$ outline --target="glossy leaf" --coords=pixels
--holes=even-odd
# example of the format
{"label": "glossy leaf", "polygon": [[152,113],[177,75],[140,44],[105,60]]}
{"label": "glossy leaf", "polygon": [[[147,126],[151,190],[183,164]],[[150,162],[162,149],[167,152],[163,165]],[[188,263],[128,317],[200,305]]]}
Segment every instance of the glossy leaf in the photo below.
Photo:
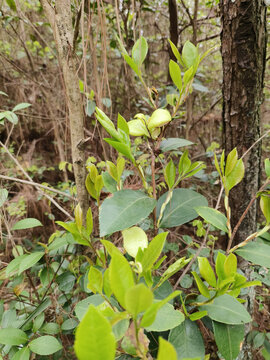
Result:
{"label": "glossy leaf", "polygon": [[193,271],[192,274],[196,282],[198,288],[200,292],[204,297],[209,298],[210,298],[210,293],[208,289],[201,279],[200,278],[197,273]]}
{"label": "glossy leaf", "polygon": [[78,327],[76,332],[75,339],[74,349],[78,360],[115,360],[116,343],[114,335],[113,335],[111,326],[108,320],[92,305],[91,305],[88,310]]}
{"label": "glossy leaf", "polygon": [[225,176],[228,176],[232,171],[236,165],[237,164],[238,156],[237,150],[235,147],[228,155],[226,161],[225,172]]}
{"label": "glossy leaf", "polygon": [[225,190],[230,190],[238,184],[242,180],[244,176],[245,170],[244,164],[242,159],[239,159],[233,169],[228,176],[225,177],[225,185],[224,183]]}
{"label": "glossy leaf", "polygon": [[49,355],[53,354],[62,349],[62,346],[58,340],[54,337],[49,335],[45,335],[37,338],[33,340],[29,343],[29,347],[31,351],[39,355]]}
{"label": "glossy leaf", "polygon": [[201,216],[206,222],[211,224],[217,228],[227,233],[228,231],[227,224],[227,220],[226,216],[217,210],[209,207],[197,207],[195,209],[199,216]]}
{"label": "glossy leaf", "polygon": [[30,351],[28,347],[24,347],[22,348],[17,352],[16,353],[12,358],[11,360],[29,360],[30,358]]}
{"label": "glossy leaf", "polygon": [[148,331],[153,331],[160,332],[169,330],[174,328],[182,323],[185,319],[185,317],[183,313],[178,310],[175,310],[173,306],[170,304],[166,303],[158,310],[154,321],[150,326],[146,327],[147,332]]}
{"label": "glossy leaf", "polygon": [[270,222],[270,197],[266,195],[261,195],[260,200],[260,206],[268,225]]}
{"label": "glossy leaf", "polygon": [[155,206],[156,201],[140,191],[126,190],[122,190],[113,194],[112,197],[105,199],[101,206],[100,211],[99,217],[100,227],[100,236],[104,236],[130,227],[138,223],[143,220],[151,213]]}
{"label": "glossy leaf", "polygon": [[148,45],[146,40],[144,37],[140,37],[136,42],[133,47],[132,50],[132,58],[138,67],[140,67],[145,59],[148,51]]}
{"label": "glossy leaf", "polygon": [[268,158],[266,158],[264,164],[265,162],[265,172],[267,177],[269,178],[270,176],[270,159]]}
{"label": "glossy leaf", "polygon": [[146,126],[144,122],[136,119],[137,120],[132,120],[128,122],[129,131],[130,135],[135,136],[144,136],[144,135],[148,137],[150,136]]}
{"label": "glossy leaf", "polygon": [[11,230],[20,230],[32,228],[40,226],[43,226],[42,223],[38,220],[34,218],[27,218],[19,221],[13,226]]}
{"label": "glossy leaf", "polygon": [[0,344],[7,345],[20,345],[25,343],[28,341],[28,337],[25,332],[20,329],[14,328],[8,328],[10,327],[6,328],[0,329]]}
{"label": "glossy leaf", "polygon": [[102,294],[103,283],[103,279],[101,271],[100,271],[96,268],[92,266],[91,267],[88,273],[88,283],[87,288],[91,290],[94,294],[98,292],[98,293]]}
{"label": "glossy leaf", "polygon": [[204,280],[206,280],[209,285],[213,287],[217,286],[216,285],[216,278],[213,270],[207,258],[205,257],[198,257],[199,271]]}
{"label": "glossy leaf", "polygon": [[255,241],[249,243],[243,247],[235,251],[237,255],[238,255],[251,262],[257,265],[263,266],[269,268],[270,268],[270,246],[263,243],[260,243]]}
{"label": "glossy leaf", "polygon": [[126,54],[123,54],[123,56],[128,65],[129,65],[136,74],[138,76],[142,75],[141,74],[141,73],[138,66],[132,58]]}
{"label": "glossy leaf", "polygon": [[128,289],[125,296],[125,303],[126,309],[129,313],[135,317],[141,312],[142,312],[146,310],[150,307],[153,301],[153,292],[142,283],[140,283]]}
{"label": "glossy leaf", "polygon": [[231,254],[228,255],[224,263],[224,270],[226,277],[230,277],[235,275],[237,271],[237,259],[235,255],[231,253]]}
{"label": "glossy leaf", "polygon": [[179,66],[175,61],[171,60],[170,59],[169,65],[169,69],[170,75],[172,80],[175,85],[179,90],[181,92],[182,87],[182,83],[181,70]]}
{"label": "glossy leaf", "polygon": [[199,54],[198,55],[198,50],[196,46],[189,41],[186,41],[183,47],[182,54],[182,58],[187,68],[189,68],[196,63],[195,62],[195,61]]}
{"label": "glossy leaf", "polygon": [[148,128],[149,130],[163,126],[172,120],[171,116],[168,110],[164,109],[158,109],[154,111],[151,116],[148,123]]}
{"label": "glossy leaf", "polygon": [[162,140],[162,141],[160,145],[160,150],[163,152],[167,152],[172,150],[176,150],[182,147],[188,146],[193,144],[194,143],[190,141],[185,139],[177,138],[169,138]]}
{"label": "glossy leaf", "polygon": [[79,320],[81,321],[86,313],[90,305],[91,304],[92,304],[96,307],[103,303],[104,301],[104,299],[98,294],[94,295],[92,295],[78,302],[75,307],[75,313]]}
{"label": "glossy leaf", "polygon": [[177,360],[177,354],[172,344],[161,337],[159,337],[159,346],[157,360],[169,360],[167,359],[173,360]]}
{"label": "glossy leaf", "polygon": [[214,334],[216,343],[218,347],[218,349],[222,356],[226,360],[235,360],[240,352],[240,347],[242,342],[244,338],[244,325],[230,325],[217,322],[213,321]]}
{"label": "glossy leaf", "polygon": [[205,354],[205,349],[203,340],[200,332],[196,324],[187,318],[184,322],[170,331],[168,340],[174,347],[177,353],[178,359],[191,358],[196,358],[203,359]]}
{"label": "glossy leaf", "polygon": [[164,177],[166,182],[170,190],[172,188],[175,182],[176,170],[175,166],[171,158],[170,160],[166,167],[165,166]]}
{"label": "glossy leaf", "polygon": [[121,136],[115,128],[114,124],[113,123],[102,110],[97,107],[96,110],[96,117],[97,119],[107,132],[115,139],[121,142],[122,138]]}
{"label": "glossy leaf", "polygon": [[166,238],[168,234],[167,232],[163,232],[154,237],[152,241],[149,243],[148,247],[144,250],[143,255],[141,262],[144,273],[151,269],[154,264],[158,259],[162,251]]}
{"label": "glossy leaf", "polygon": [[226,256],[223,253],[219,252],[218,253],[216,260],[215,268],[217,276],[218,276],[219,280],[222,280],[226,278],[226,275],[224,269],[224,264],[226,260]]}
{"label": "glossy leaf", "polygon": [[213,320],[227,324],[233,325],[247,323],[251,321],[251,317],[243,305],[238,302],[235,298],[227,294],[218,297],[214,299],[213,303],[211,303],[198,307],[202,311],[207,311],[209,317]]}
{"label": "glossy leaf", "polygon": [[109,273],[110,285],[113,292],[118,301],[123,308],[126,308],[125,297],[126,294],[129,289],[134,286],[134,280],[132,271],[128,262],[124,256],[114,251],[110,264],[109,269]]}
{"label": "glossy leaf", "polygon": [[[182,225],[194,219],[198,216],[195,208],[199,206],[207,206],[207,201],[205,197],[194,191],[189,189],[175,189],[172,194],[172,198],[170,202],[166,206],[160,225],[161,228],[168,228]],[[160,211],[162,205],[165,201],[168,193],[165,193],[159,198],[157,206],[157,217],[159,217]]]}
{"label": "glossy leaf", "polygon": [[127,157],[127,158],[133,162],[134,162],[134,158],[131,152],[130,145],[125,144],[121,142],[115,141],[111,139],[107,138],[104,138],[105,141],[120,153]]}
{"label": "glossy leaf", "polygon": [[135,226],[128,229],[122,231],[124,248],[130,256],[134,257],[135,258],[140,247],[143,251],[148,245],[148,241],[146,233],[140,228]]}
{"label": "glossy leaf", "polygon": [[18,104],[14,107],[12,111],[15,112],[21,110],[23,110],[31,106],[31,104],[29,103],[22,103]]}
{"label": "glossy leaf", "polygon": [[44,252],[34,252],[26,257],[22,260],[19,266],[19,271],[18,273],[19,275],[24,271],[30,268],[36,264],[44,255]]}
{"label": "glossy leaf", "polygon": [[173,292],[162,300],[158,302],[152,304],[148,310],[147,308],[147,310],[143,316],[141,322],[141,327],[149,327],[154,321],[156,317],[158,311],[168,302],[180,294],[181,294],[181,291],[175,291]]}
{"label": "glossy leaf", "polygon": [[169,41],[170,45],[173,53],[175,57],[180,64],[184,66],[183,62],[181,58],[181,56],[177,48],[174,43],[170,40]]}

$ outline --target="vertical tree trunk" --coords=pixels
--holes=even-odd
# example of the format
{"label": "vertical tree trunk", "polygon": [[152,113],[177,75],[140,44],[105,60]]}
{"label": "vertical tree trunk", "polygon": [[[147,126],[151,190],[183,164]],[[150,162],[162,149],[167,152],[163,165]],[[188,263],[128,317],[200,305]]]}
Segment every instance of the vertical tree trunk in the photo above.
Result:
{"label": "vertical tree trunk", "polygon": [[[178,40],[178,16],[176,0],[169,0],[168,4],[169,8],[170,29],[170,39],[174,44],[177,48]],[[170,45],[169,48],[169,55],[172,60],[176,61],[176,59],[172,51]]]}
{"label": "vertical tree trunk", "polygon": [[[260,107],[263,100],[263,86],[266,52],[266,7],[263,0],[221,0],[221,18],[222,22],[221,45],[223,64],[223,126],[224,142],[226,154],[236,146],[241,157],[260,136]],[[239,218],[254,194],[258,191],[260,170],[261,146],[259,142],[248,154],[244,159],[246,171],[244,179],[236,188],[231,191],[230,202],[232,213],[232,226],[235,226]],[[235,242],[238,243],[242,241],[250,234],[256,230],[256,203],[247,215],[236,235]]]}
{"label": "vertical tree trunk", "polygon": [[85,163],[85,156],[84,151],[81,145],[83,143],[84,135],[84,119],[83,108],[79,86],[79,82],[77,74],[76,59],[75,49],[73,47],[73,35],[71,5],[70,0],[57,0],[55,3],[55,8],[53,8],[47,0],[40,0],[53,30],[60,63],[62,69],[69,112],[72,153],[72,157],[78,200],[83,212],[83,220],[85,218],[88,207],[88,194],[85,185],[86,172]]}

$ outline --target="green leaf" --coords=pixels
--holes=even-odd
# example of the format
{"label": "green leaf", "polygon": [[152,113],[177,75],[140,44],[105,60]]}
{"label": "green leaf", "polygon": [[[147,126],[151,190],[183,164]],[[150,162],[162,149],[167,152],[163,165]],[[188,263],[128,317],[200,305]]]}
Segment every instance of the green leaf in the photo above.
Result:
{"label": "green leaf", "polygon": [[123,134],[123,139],[127,140],[128,142],[129,138],[129,128],[127,123],[123,116],[121,116],[118,112],[118,119],[117,123],[118,131]]}
{"label": "green leaf", "polygon": [[135,119],[137,120],[132,120],[127,123],[129,128],[129,131],[130,135],[135,136],[145,136],[150,137],[149,133],[145,124],[142,120]]}
{"label": "green leaf", "polygon": [[109,192],[112,193],[116,192],[117,190],[117,183],[115,179],[110,175],[108,171],[102,172],[102,177],[104,185]]}
{"label": "green leaf", "polygon": [[177,360],[177,354],[172,344],[161,337],[159,337],[159,346],[157,360],[169,360],[167,359],[173,360]]}
{"label": "green leaf", "polygon": [[77,327],[78,323],[79,322],[75,319],[68,319],[64,321],[61,326],[61,330],[65,331],[72,330]]}
{"label": "green leaf", "polygon": [[115,128],[114,124],[113,123],[102,110],[97,107],[96,108],[96,117],[99,122],[104,128],[112,137],[118,141],[122,142],[122,138],[121,136]]}
{"label": "green leaf", "polygon": [[19,275],[24,271],[30,268],[36,264],[44,255],[44,252],[34,252],[26,257],[22,260],[19,266],[19,270],[18,275]]}
{"label": "green leaf", "polygon": [[79,203],[78,203],[75,208],[74,212],[75,216],[75,221],[77,226],[79,230],[79,232],[82,228],[83,219],[82,217],[83,213],[82,215],[82,210]]}
{"label": "green leaf", "polygon": [[233,169],[228,176],[225,176],[225,185],[224,183],[225,190],[229,191],[239,183],[240,183],[244,176],[245,170],[244,164],[242,159],[239,159]]}
{"label": "green leaf", "polygon": [[126,54],[123,54],[123,56],[128,65],[129,65],[136,74],[139,78],[141,74],[141,72],[138,66],[133,59],[129,58],[131,57]]}
{"label": "green leaf", "polygon": [[122,190],[113,194],[112,197],[105,199],[100,208],[99,220],[100,224],[100,236],[102,237],[113,233],[130,227],[140,222],[146,218],[152,211],[155,207],[156,201],[140,191],[126,190]]}
{"label": "green leaf", "polygon": [[267,224],[270,222],[270,199],[269,195],[264,195],[262,194],[260,198],[260,207],[265,217]]}
{"label": "green leaf", "polygon": [[190,141],[185,139],[177,138],[169,138],[164,140],[163,140],[160,145],[160,150],[163,152],[167,152],[172,150],[176,150],[182,147],[188,146],[193,144],[194,143]]}
{"label": "green leaf", "polygon": [[217,228],[227,233],[228,232],[227,223],[227,219],[224,214],[223,214],[217,210],[209,207],[196,207],[195,210],[198,214],[198,215],[202,217],[206,222],[211,224]]}
{"label": "green leaf", "polygon": [[203,340],[200,332],[196,324],[187,318],[182,324],[171,330],[169,336],[168,340],[174,347],[177,353],[179,359],[189,358],[193,358],[198,357],[199,359],[203,359],[205,354],[205,349]]}
{"label": "green leaf", "polygon": [[232,277],[236,274],[237,270],[237,260],[236,256],[232,253],[228,255],[224,263],[224,270],[226,277]]}
{"label": "green leaf", "polygon": [[181,291],[174,291],[164,299],[158,302],[151,305],[150,307],[145,313],[142,318],[141,324],[141,327],[149,327],[154,321],[156,317],[158,310],[162,308],[165,304],[180,294],[181,294]]}
{"label": "green leaf", "polygon": [[191,272],[194,277],[195,280],[198,288],[200,292],[204,297],[209,298],[210,298],[210,293],[208,289],[201,279],[200,278],[197,273],[193,271],[194,272]]}
{"label": "green leaf", "polygon": [[2,328],[4,329],[0,329],[0,344],[9,345],[17,345],[17,346],[25,343],[28,341],[28,337],[25,332],[20,329],[14,328]]}
{"label": "green leaf", "polygon": [[114,148],[120,153],[127,157],[130,160],[134,163],[134,158],[131,152],[130,145],[125,144],[121,142],[115,141],[111,139],[107,138],[104,138],[105,141]]}
{"label": "green leaf", "polygon": [[93,228],[93,222],[92,211],[90,207],[89,208],[86,215],[86,228],[88,236],[90,236],[92,232]]}
{"label": "green leaf", "polygon": [[235,251],[237,255],[238,255],[251,262],[257,265],[263,266],[269,268],[270,268],[270,246],[263,243],[260,243],[255,241],[249,243],[243,247]]}
{"label": "green leaf", "polygon": [[162,251],[168,232],[163,232],[154,237],[145,250],[144,249],[143,256],[141,262],[144,273],[151,269],[154,264],[158,259]]}
{"label": "green leaf", "polygon": [[89,308],[82,321],[79,325],[76,332],[75,339],[74,349],[78,360],[115,360],[116,344],[114,335],[113,335],[111,326],[108,320],[92,305]]}
{"label": "green leaf", "polygon": [[144,37],[140,37],[136,42],[133,47],[132,50],[132,58],[138,67],[140,67],[145,59],[148,51],[148,45],[146,40]]}
{"label": "green leaf", "polygon": [[230,325],[217,322],[213,321],[214,334],[216,343],[218,347],[218,349],[222,356],[226,360],[235,360],[240,352],[240,346],[244,338],[244,325]]}
{"label": "green leaf", "polygon": [[228,176],[232,171],[237,163],[238,157],[237,149],[235,147],[228,155],[226,161],[225,172],[225,176]]}
{"label": "green leaf", "polygon": [[16,353],[12,358],[11,360],[29,360],[30,358],[30,351],[28,347],[24,347],[22,348],[17,352]]}
{"label": "green leaf", "polygon": [[265,172],[267,177],[269,178],[270,176],[270,159],[268,158],[266,159],[265,160]]}
{"label": "green leaf", "polygon": [[16,5],[14,0],[6,0],[7,3],[11,10],[16,11],[17,11]]}
{"label": "green leaf", "polygon": [[45,323],[40,330],[41,333],[49,334],[50,335],[54,335],[59,333],[60,332],[60,328],[59,324],[52,322],[48,323]]}
{"label": "green leaf", "polygon": [[[166,206],[160,225],[161,228],[168,228],[182,225],[194,219],[198,216],[195,208],[199,206],[207,206],[207,201],[205,197],[198,193],[192,190],[188,189],[179,189],[181,188],[173,190],[172,198],[170,202]],[[159,217],[160,211],[162,205],[165,201],[168,193],[165,193],[159,198],[157,206],[157,217]]]}
{"label": "green leaf", "polygon": [[202,318],[207,315],[207,311],[198,311],[189,315],[189,319],[192,321],[196,321]]}
{"label": "green leaf", "polygon": [[39,355],[49,355],[53,354],[62,349],[62,345],[59,342],[55,337],[49,335],[45,335],[40,337],[33,340],[29,343],[29,347],[31,351]]}
{"label": "green leaf", "polygon": [[98,293],[102,294],[103,283],[103,279],[102,274],[98,269],[92,266],[91,267],[88,273],[88,283],[87,288],[91,290],[94,294],[98,292]]}
{"label": "green leaf", "polygon": [[194,65],[198,56],[199,56],[197,47],[189,41],[186,41],[183,47],[182,54],[182,58],[187,68],[189,68],[193,65]]}
{"label": "green leaf", "polygon": [[179,161],[179,163],[178,167],[179,175],[183,176],[184,175],[190,170],[191,165],[191,161],[188,156],[188,150],[185,150],[181,157]]}
{"label": "green leaf", "polygon": [[192,65],[184,74],[183,78],[184,88],[186,88],[190,81],[191,82],[193,80],[194,74],[194,69]]}
{"label": "green leaf", "polygon": [[0,206],[1,208],[7,199],[8,197],[8,191],[5,189],[0,188]]}
{"label": "green leaf", "polygon": [[182,323],[185,319],[185,317],[183,313],[178,310],[175,310],[173,306],[170,304],[166,303],[159,309],[157,313],[154,321],[150,326],[146,327],[146,331],[151,331],[160,332],[169,330],[174,328]]}
{"label": "green leaf", "polygon": [[165,169],[164,173],[164,177],[167,184],[170,190],[172,188],[175,182],[176,170],[175,166],[171,158]]}
{"label": "green leaf", "polygon": [[216,287],[216,278],[213,270],[207,258],[205,257],[198,257],[199,271],[204,280],[206,280],[209,285],[213,287]]}
{"label": "green leaf", "polygon": [[138,314],[146,310],[150,307],[153,301],[153,292],[142,283],[140,283],[128,289],[125,295],[125,302],[126,310],[135,318],[136,318]]}
{"label": "green leaf", "polygon": [[184,64],[181,58],[181,56],[177,48],[174,43],[170,40],[168,40],[170,44],[172,51],[175,57],[180,64],[184,66]]}
{"label": "green leaf", "polygon": [[233,297],[227,294],[218,297],[214,299],[213,303],[211,303],[198,307],[202,311],[207,311],[208,315],[211,319],[222,323],[234,325],[239,324],[247,323],[251,321],[251,317],[243,305],[242,305]]}
{"label": "green leaf", "polygon": [[187,264],[188,264],[191,259],[187,259],[184,257],[177,260],[166,269],[163,273],[159,282],[159,286],[169,278],[174,275],[174,274],[180,270]]}
{"label": "green leaf", "polygon": [[98,294],[94,295],[92,295],[78,302],[75,307],[75,313],[79,320],[81,321],[86,313],[88,309],[90,304],[92,304],[96,307],[104,303],[104,299]]}
{"label": "green leaf", "polygon": [[109,273],[110,285],[113,292],[118,301],[122,307],[126,309],[125,297],[126,293],[130,288],[134,286],[134,280],[132,271],[128,262],[124,256],[116,252],[112,253],[112,257],[109,268]]}
{"label": "green leaf", "polygon": [[158,109],[154,111],[149,119],[148,125],[148,129],[151,130],[155,128],[161,127],[163,126],[172,120],[171,116],[168,110],[164,109]]}
{"label": "green leaf", "polygon": [[143,251],[148,245],[148,241],[146,233],[140,228],[135,226],[128,229],[122,231],[123,239],[123,244],[124,248],[130,256],[134,257],[135,258],[140,247]]}
{"label": "green leaf", "polygon": [[169,70],[171,78],[173,82],[179,90],[181,93],[182,85],[182,81],[181,72],[180,68],[178,64],[172,60],[170,60],[169,65]]}
{"label": "green leaf", "polygon": [[225,272],[224,269],[224,265],[226,260],[226,256],[223,253],[219,252],[218,253],[216,260],[215,268],[217,276],[218,276],[219,280],[222,280],[226,278]]}
{"label": "green leaf", "polygon": [[11,230],[20,230],[32,228],[40,226],[43,226],[40,221],[34,218],[27,218],[19,221],[13,226]]}
{"label": "green leaf", "polygon": [[29,103],[21,103],[19,104],[18,104],[14,107],[12,111],[14,112],[25,109],[31,106],[31,104]]}

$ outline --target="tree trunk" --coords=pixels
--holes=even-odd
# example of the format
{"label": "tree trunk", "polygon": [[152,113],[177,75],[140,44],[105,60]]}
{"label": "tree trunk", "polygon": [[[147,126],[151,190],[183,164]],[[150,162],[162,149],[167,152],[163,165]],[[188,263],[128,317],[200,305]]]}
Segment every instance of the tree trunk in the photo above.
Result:
{"label": "tree trunk", "polygon": [[89,206],[88,199],[88,194],[85,185],[86,172],[85,163],[85,153],[83,148],[81,145],[84,139],[84,117],[83,108],[79,86],[79,80],[77,75],[76,58],[75,50],[73,47],[73,33],[71,7],[70,0],[57,0],[55,3],[55,8],[53,8],[47,0],[40,0],[53,30],[60,63],[62,69],[65,86],[65,90],[69,113],[71,139],[72,157],[78,200],[83,212],[83,219],[85,220],[87,210]]}
{"label": "tree trunk", "polygon": [[[263,87],[266,53],[266,7],[263,0],[221,0],[221,19],[222,23],[221,44],[221,50],[223,62],[223,125],[224,143],[226,155],[236,146],[241,157],[260,136],[260,109],[263,99]],[[243,180],[230,194],[230,203],[232,214],[232,227],[234,227],[253,196],[258,191],[260,170],[261,144],[257,143],[244,158],[245,168],[245,176]],[[243,221],[235,237],[235,243],[239,243],[256,230],[257,207],[254,203]]]}
{"label": "tree trunk", "polygon": [[[169,0],[168,4],[169,8],[170,29],[170,39],[174,44],[177,48],[178,42],[178,16],[176,0]],[[169,48],[169,55],[172,60],[176,61],[176,59],[172,51],[170,45]]]}

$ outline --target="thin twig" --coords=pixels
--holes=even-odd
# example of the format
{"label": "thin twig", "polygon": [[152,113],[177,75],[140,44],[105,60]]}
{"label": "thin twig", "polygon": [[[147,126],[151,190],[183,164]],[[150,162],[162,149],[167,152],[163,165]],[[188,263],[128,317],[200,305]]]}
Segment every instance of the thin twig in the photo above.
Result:
{"label": "thin twig", "polygon": [[72,200],[75,201],[76,199],[72,196],[68,194],[50,187],[34,182],[12,177],[1,175],[0,174],[0,178],[7,180],[21,183],[37,187],[53,192],[65,197],[67,197]]}

